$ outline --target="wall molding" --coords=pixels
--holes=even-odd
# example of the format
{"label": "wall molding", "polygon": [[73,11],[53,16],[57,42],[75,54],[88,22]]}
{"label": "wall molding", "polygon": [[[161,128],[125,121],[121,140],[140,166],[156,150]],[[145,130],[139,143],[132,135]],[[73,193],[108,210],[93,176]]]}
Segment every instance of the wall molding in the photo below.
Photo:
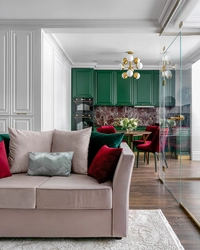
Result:
{"label": "wall molding", "polygon": [[[154,32],[158,33],[161,27],[156,19],[146,20],[142,20],[128,19],[124,20],[118,19],[88,19],[53,19],[55,20],[49,19],[16,19],[18,20],[10,19],[0,20],[1,27],[8,28],[35,28],[33,29],[42,28],[40,29],[49,28],[51,29],[56,28],[64,28],[69,29],[65,31],[76,32],[85,32],[85,28],[86,29],[91,32],[114,32],[118,31],[122,32],[145,32],[143,31],[150,32]],[[55,33],[52,30],[51,33]],[[134,27],[133,25],[134,22]]]}
{"label": "wall molding", "polygon": [[192,151],[191,154],[191,160],[196,161],[200,161],[200,151]]}
{"label": "wall molding", "polygon": [[1,91],[3,91],[1,102],[2,106],[0,106],[0,114],[4,115],[8,115],[9,113],[9,95],[8,97],[9,89],[9,73],[8,75],[9,69],[8,71],[9,67],[8,61],[9,59],[8,51],[9,45],[9,32],[6,30],[0,30],[0,34],[1,38],[0,44],[2,41],[2,46],[0,49],[2,49],[0,52],[1,57],[0,62],[1,68],[0,70],[1,74],[0,76],[3,84],[2,85]]}
{"label": "wall molding", "polygon": [[63,47],[58,40],[55,34],[46,33],[44,30],[42,30],[42,34],[46,36],[52,44],[54,48],[58,52],[59,56],[62,56],[65,61],[66,64],[71,67],[73,64],[73,62]]}

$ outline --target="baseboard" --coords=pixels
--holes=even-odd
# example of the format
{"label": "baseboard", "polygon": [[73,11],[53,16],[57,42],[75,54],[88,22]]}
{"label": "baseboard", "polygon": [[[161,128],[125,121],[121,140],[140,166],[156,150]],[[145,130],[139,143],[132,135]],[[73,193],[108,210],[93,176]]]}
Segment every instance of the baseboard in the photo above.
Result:
{"label": "baseboard", "polygon": [[200,151],[192,151],[191,154],[191,159],[195,161],[200,161]]}

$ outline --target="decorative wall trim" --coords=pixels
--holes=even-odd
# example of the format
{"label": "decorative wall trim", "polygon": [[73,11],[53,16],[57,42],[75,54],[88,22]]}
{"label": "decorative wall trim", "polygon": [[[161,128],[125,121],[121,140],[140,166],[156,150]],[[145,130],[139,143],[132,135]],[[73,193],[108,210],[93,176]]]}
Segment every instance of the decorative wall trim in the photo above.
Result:
{"label": "decorative wall trim", "polygon": [[10,116],[0,116],[0,133],[8,133],[8,129],[7,129],[10,123]]}
{"label": "decorative wall trim", "polygon": [[200,151],[192,151],[191,154],[191,160],[196,161],[200,161]]}
{"label": "decorative wall trim", "polygon": [[[72,66],[72,68],[92,68],[96,70],[119,70],[119,66],[117,65],[100,65],[100,67],[97,63],[93,62],[95,63],[74,63]],[[143,69],[141,70],[158,70],[160,69],[159,65],[144,65]]]}
{"label": "decorative wall trim", "polygon": [[130,30],[133,30],[133,22],[134,24],[134,32],[142,32],[146,31],[157,32],[161,27],[156,19],[150,20],[145,20],[126,19],[128,20],[115,19],[109,20],[111,19],[77,19],[53,19],[55,20],[49,19],[39,19],[35,20],[31,19],[21,19],[16,20],[10,19],[0,20],[1,27],[12,28],[43,28],[41,29],[48,28],[52,29],[55,28],[63,28],[70,29],[67,31],[74,32],[79,31],[85,32],[84,28],[92,31],[93,28],[95,32],[105,32],[109,30],[109,32],[114,32],[119,31],[123,33],[130,32]]}
{"label": "decorative wall trim", "polygon": [[59,55],[62,55],[65,60],[65,64],[66,63],[71,67],[73,64],[73,62],[63,47],[58,40],[55,34],[44,33],[46,32],[43,29],[42,31],[43,35],[45,35],[51,42],[54,48],[54,49],[58,50]]}
{"label": "decorative wall trim", "polygon": [[[11,30],[11,59],[12,65],[11,65],[12,99],[11,97],[12,103],[12,114],[22,113],[31,114],[33,113],[32,107],[33,83],[33,45],[33,31],[27,30]],[[22,91],[24,91],[23,101],[26,101],[26,104],[22,103],[21,95],[22,97]],[[21,37],[20,43],[18,41]],[[25,62],[21,59],[24,58]],[[19,60],[18,62],[18,58],[20,58]],[[23,39],[23,44],[22,42]]]}
{"label": "decorative wall trim", "polygon": [[11,126],[14,128],[22,130],[33,130],[34,118],[32,117],[23,116],[23,117],[16,116],[12,116],[11,119]]}
{"label": "decorative wall trim", "polygon": [[4,115],[8,115],[9,113],[9,102],[8,98],[9,90],[9,78],[8,71],[9,73],[8,66],[8,50],[9,46],[8,39],[9,34],[7,30],[0,30],[1,41],[0,42],[2,45],[0,48],[2,48],[2,51],[0,51],[0,66],[1,64],[0,72],[1,82],[3,83],[1,87],[1,91],[2,91],[1,95],[2,99],[0,101],[0,114]]}
{"label": "decorative wall trim", "polygon": [[168,1],[170,0],[166,1],[165,5],[158,19],[158,21],[163,28],[165,22],[166,22],[167,19],[170,14],[170,13],[172,10],[174,6],[174,1],[172,0]]}

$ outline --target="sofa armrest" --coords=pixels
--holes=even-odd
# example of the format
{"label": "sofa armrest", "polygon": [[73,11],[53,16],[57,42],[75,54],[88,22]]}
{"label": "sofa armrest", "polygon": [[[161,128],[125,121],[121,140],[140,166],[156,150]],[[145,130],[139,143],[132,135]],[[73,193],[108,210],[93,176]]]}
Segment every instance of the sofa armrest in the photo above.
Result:
{"label": "sofa armrest", "polygon": [[113,180],[113,236],[116,237],[123,237],[127,235],[128,227],[129,202],[129,193],[133,167],[134,166],[135,156],[133,152],[126,143],[122,142],[120,146],[123,150],[122,152],[116,168]]}

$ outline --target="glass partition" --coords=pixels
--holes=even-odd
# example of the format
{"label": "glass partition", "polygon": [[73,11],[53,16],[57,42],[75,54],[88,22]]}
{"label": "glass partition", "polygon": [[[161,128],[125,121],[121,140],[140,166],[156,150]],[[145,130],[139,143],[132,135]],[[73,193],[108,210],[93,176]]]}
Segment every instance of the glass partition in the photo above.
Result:
{"label": "glass partition", "polygon": [[200,211],[199,207],[200,203],[200,120],[199,115],[200,99],[198,94],[199,92],[199,76],[200,62],[195,64],[192,66],[194,59],[190,55],[182,57],[182,54],[187,55],[184,50],[186,45],[191,37],[183,37],[180,32],[169,44],[169,46],[163,48],[160,63],[160,79],[159,83],[160,95],[159,99],[160,103],[159,112],[160,125],[161,129],[160,138],[160,148],[159,177],[174,197],[195,222],[200,227]]}
{"label": "glass partition", "polygon": [[180,202],[180,186],[181,168],[180,145],[180,134],[182,123],[181,119],[182,115],[181,98],[181,94],[179,90],[181,87],[181,55],[180,51],[181,45],[181,33],[179,33],[171,42],[168,47],[163,47],[163,50],[161,54],[160,67],[160,79],[159,83],[160,93],[160,102],[159,115],[161,131],[160,136],[160,142],[161,146],[160,151],[163,152],[161,156],[160,163],[160,177],[163,181],[165,185],[171,192],[176,199]]}

